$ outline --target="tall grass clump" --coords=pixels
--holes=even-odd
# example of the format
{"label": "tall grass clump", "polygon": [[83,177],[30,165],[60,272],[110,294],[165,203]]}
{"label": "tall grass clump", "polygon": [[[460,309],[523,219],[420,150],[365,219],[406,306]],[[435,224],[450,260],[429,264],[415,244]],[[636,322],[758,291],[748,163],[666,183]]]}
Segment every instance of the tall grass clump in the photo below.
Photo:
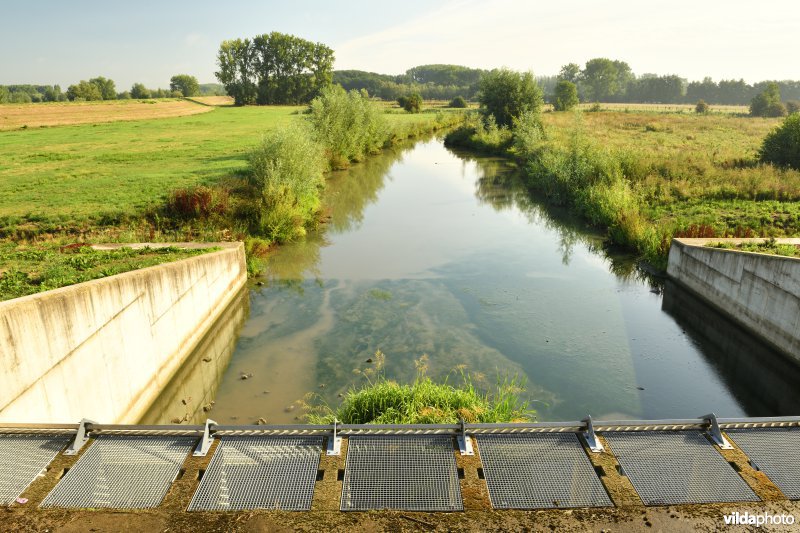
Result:
{"label": "tall grass clump", "polygon": [[[413,383],[403,384],[387,379],[381,374],[358,388],[354,387],[349,390],[338,407],[332,408],[325,405],[312,406],[306,417],[307,421],[314,424],[332,423],[334,419],[347,424],[416,424],[457,423],[460,419],[472,423],[522,422],[531,420],[535,415],[535,411],[529,409],[527,403],[520,400],[519,396],[525,385],[516,378],[507,378],[498,384],[496,390],[490,393],[482,394],[475,388],[467,374],[461,374],[461,384],[437,383],[425,375],[425,365],[419,362],[426,360],[424,355],[422,360],[417,361],[418,375]],[[376,358],[378,362],[382,361],[382,354],[378,351]]]}
{"label": "tall grass clump", "polygon": [[312,136],[307,127],[294,125],[283,129],[272,131],[264,135],[261,142],[249,155],[251,170],[249,177],[250,184],[256,189],[258,197],[258,208],[254,216],[255,232],[278,242],[290,241],[306,234],[306,226],[313,222],[321,201],[320,191],[324,184],[323,173],[326,168],[324,149]]}
{"label": "tall grass clump", "polygon": [[339,86],[330,86],[322,91],[310,104],[309,120],[312,125],[315,138],[324,146],[331,168],[346,168],[350,162],[362,160],[366,155],[377,153],[385,144],[389,136],[389,127],[381,109],[371,101],[366,93],[353,90],[347,92]]}
{"label": "tall grass clump", "polygon": [[444,145],[450,147],[459,147],[490,154],[506,155],[513,142],[511,129],[504,126],[499,126],[492,115],[484,117],[477,113],[468,113],[464,119],[462,125],[449,133],[445,136]]}

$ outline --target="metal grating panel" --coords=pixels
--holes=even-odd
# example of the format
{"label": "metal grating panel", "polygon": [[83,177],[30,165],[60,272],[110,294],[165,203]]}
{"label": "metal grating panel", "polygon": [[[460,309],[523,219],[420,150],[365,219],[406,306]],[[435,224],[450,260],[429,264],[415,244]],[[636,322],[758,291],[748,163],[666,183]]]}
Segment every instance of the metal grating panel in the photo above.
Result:
{"label": "metal grating panel", "polygon": [[222,438],[209,466],[189,506],[189,510],[230,510],[253,509],[310,510],[323,441],[323,437],[233,436]]}
{"label": "metal grating panel", "polygon": [[197,439],[193,437],[122,436],[100,435],[43,501],[41,507],[104,508],[150,508],[160,504]]}
{"label": "metal grating panel", "polygon": [[462,510],[463,506],[454,453],[452,437],[441,435],[418,435],[414,436],[349,436],[341,506],[341,510],[397,509],[415,511],[451,511]]}
{"label": "metal grating panel", "polygon": [[0,505],[7,505],[13,502],[35,479],[47,466],[51,462],[58,452],[68,444],[70,437],[66,435],[24,435],[0,434]]}
{"label": "metal grating panel", "polygon": [[800,428],[776,428],[768,429],[727,430],[728,434],[750,459],[755,466],[766,474],[781,490],[788,499],[800,499]]}
{"label": "metal grating panel", "polygon": [[604,433],[612,452],[617,458],[645,505],[668,505],[672,504],[753,501],[759,500],[746,483],[718,452],[702,433],[694,431],[649,431],[645,432],[612,432]]}
{"label": "metal grating panel", "polygon": [[613,505],[575,433],[543,433],[539,434],[491,434],[478,436],[478,446],[491,501],[494,508],[524,509],[609,506]]}

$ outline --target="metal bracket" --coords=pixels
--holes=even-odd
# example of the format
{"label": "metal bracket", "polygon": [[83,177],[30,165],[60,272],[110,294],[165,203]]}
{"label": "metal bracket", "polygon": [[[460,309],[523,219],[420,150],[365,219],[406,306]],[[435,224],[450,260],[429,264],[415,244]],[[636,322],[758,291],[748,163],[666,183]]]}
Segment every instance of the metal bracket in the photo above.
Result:
{"label": "metal bracket", "polygon": [[603,446],[597,437],[596,433],[595,433],[591,416],[587,416],[587,417],[581,421],[586,424],[586,431],[582,433],[585,440],[591,451],[597,453],[605,451]]}
{"label": "metal bracket", "polygon": [[734,449],[732,445],[726,440],[721,431],[715,414],[713,412],[702,417],[704,421],[709,425],[708,434],[719,448],[727,450]]}
{"label": "metal bracket", "polygon": [[75,437],[70,445],[63,453],[64,455],[71,456],[76,455],[89,439],[87,435],[87,424],[95,424],[96,422],[85,418],[80,421]]}
{"label": "metal bracket", "polygon": [[198,457],[202,457],[206,456],[215,438],[211,434],[211,430],[210,426],[218,424],[211,419],[207,419],[204,429],[203,435],[200,441],[194,451],[192,456]]}
{"label": "metal bracket", "polygon": [[327,448],[326,455],[331,456],[338,456],[341,454],[341,450],[342,438],[338,434],[338,420],[334,419],[333,429],[333,433],[328,439],[328,443]]}
{"label": "metal bracket", "polygon": [[462,456],[473,456],[475,455],[471,439],[466,433],[466,424],[463,419],[460,420],[461,432],[457,437],[460,452]]}

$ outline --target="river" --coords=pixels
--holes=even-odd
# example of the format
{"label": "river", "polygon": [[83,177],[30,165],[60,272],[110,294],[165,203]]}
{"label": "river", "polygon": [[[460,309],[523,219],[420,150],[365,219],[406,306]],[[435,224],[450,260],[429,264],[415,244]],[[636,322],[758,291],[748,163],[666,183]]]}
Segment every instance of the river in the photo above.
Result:
{"label": "river", "polygon": [[413,381],[420,362],[430,377],[459,384],[467,373],[475,384],[490,391],[498,380],[514,375],[528,383],[523,394],[541,420],[576,420],[588,415],[608,419],[696,417],[711,412],[727,417],[796,414],[800,405],[796,369],[676,286],[641,274],[630,254],[604,249],[602,235],[564,213],[536,202],[523,187],[513,165],[501,159],[452,152],[436,138],[393,149],[330,177],[325,198],[327,217],[322,229],[302,242],[284,245],[270,256],[265,276],[238,305],[250,312],[227,313],[238,323],[221,329],[230,337],[224,357],[225,371],[205,372],[202,354],[186,363],[201,374],[204,409],[183,393],[190,372],[182,372],[144,422],[201,421],[207,416],[221,423],[300,423],[304,403],[322,401],[334,406],[349,387],[375,378],[376,350],[386,355],[382,373],[389,379]]}

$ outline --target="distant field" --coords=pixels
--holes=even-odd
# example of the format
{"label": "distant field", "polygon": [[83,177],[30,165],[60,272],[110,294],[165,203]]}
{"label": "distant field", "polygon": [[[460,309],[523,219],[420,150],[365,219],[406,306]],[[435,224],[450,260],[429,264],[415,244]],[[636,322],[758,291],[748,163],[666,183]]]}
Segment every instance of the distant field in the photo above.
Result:
{"label": "distant field", "polygon": [[[206,112],[198,115],[164,119],[77,125],[0,132],[0,233],[12,228],[35,229],[83,226],[90,228],[97,223],[112,224],[126,215],[135,216],[143,210],[163,201],[173,189],[198,184],[213,184],[246,168],[246,154],[260,139],[263,132],[302,118],[300,106],[282,106],[212,107],[182,102]],[[407,114],[387,114],[395,129],[413,129],[415,125],[435,120],[436,113]]]}
{"label": "distant field", "polygon": [[234,103],[234,99],[229,96],[199,96],[195,97],[190,97],[186,99],[188,100],[202,104],[212,106],[232,106]]}
{"label": "distant field", "polygon": [[[695,104],[653,104],[631,103],[599,103],[600,110],[609,111],[649,112],[672,113],[695,113]],[[749,110],[748,106],[742,105],[720,105],[710,104],[710,113],[740,114],[748,114]],[[589,103],[581,103],[578,108],[585,111],[590,109],[597,104]]]}
{"label": "distant field", "polygon": [[0,104],[0,131],[51,126],[151,119],[174,117],[197,114],[211,111],[210,107],[185,100],[173,99],[152,99],[148,100],[117,100],[98,102],[74,102],[35,104]]}

